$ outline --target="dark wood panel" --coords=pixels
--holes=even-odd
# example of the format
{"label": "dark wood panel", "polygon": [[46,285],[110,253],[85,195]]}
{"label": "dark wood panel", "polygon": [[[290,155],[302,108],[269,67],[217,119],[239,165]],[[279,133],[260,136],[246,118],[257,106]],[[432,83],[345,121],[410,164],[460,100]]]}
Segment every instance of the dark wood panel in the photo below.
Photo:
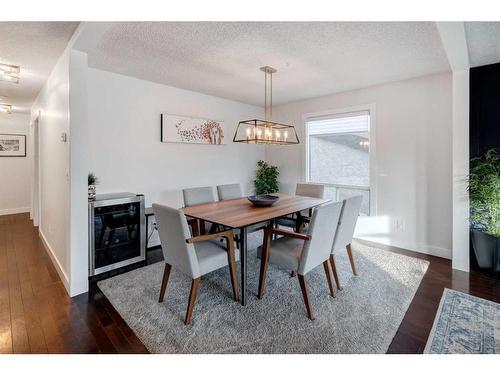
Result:
{"label": "dark wood panel", "polygon": [[[16,215],[0,216],[0,332],[0,353],[24,352],[39,353],[146,353],[148,351],[94,283],[89,292],[70,299],[41,243],[37,232],[26,214]],[[389,348],[388,353],[421,353],[425,346],[444,287],[451,288],[500,303],[500,279],[496,276],[475,272],[467,273],[451,270],[451,261],[444,259],[377,244],[376,246],[398,253],[429,260],[430,266]],[[163,261],[161,249],[156,249],[148,252],[148,263]]]}

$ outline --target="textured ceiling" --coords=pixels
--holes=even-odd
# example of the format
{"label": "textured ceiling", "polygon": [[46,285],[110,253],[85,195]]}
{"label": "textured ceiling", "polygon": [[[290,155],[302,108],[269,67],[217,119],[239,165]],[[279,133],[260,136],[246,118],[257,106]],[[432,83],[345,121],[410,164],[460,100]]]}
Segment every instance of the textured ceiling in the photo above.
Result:
{"label": "textured ceiling", "polygon": [[263,73],[258,70],[260,66],[269,65],[279,69],[274,78],[274,104],[287,102],[450,70],[435,23],[431,22],[365,22],[193,22],[125,23],[117,22],[112,25],[92,47],[85,51],[89,53],[89,66],[164,84],[258,105],[263,105]]}
{"label": "textured ceiling", "polygon": [[0,22],[0,63],[12,64],[21,66],[21,79],[19,84],[0,81],[0,102],[14,105],[14,112],[29,112],[30,107],[64,49],[78,24],[74,22]]}
{"label": "textured ceiling", "polygon": [[465,25],[466,36],[469,52],[469,56],[470,64],[472,67],[496,63],[500,62],[500,22],[466,22]]}

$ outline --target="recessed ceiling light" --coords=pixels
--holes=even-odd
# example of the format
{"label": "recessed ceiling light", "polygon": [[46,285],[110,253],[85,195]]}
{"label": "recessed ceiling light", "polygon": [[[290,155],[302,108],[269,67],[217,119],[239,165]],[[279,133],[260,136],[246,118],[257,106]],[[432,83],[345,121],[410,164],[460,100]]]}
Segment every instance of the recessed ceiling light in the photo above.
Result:
{"label": "recessed ceiling light", "polygon": [[15,65],[1,64],[0,62],[0,80],[2,80],[15,83],[19,83],[20,77],[20,67]]}
{"label": "recessed ceiling light", "polygon": [[12,112],[12,105],[4,104],[0,104],[0,113],[4,113],[11,114]]}

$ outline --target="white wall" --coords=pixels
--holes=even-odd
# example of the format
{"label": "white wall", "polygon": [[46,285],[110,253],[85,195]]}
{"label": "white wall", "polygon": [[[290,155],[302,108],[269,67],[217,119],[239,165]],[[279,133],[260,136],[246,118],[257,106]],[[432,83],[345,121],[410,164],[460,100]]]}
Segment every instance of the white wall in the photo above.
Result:
{"label": "white wall", "polygon": [[469,174],[469,69],[453,71],[453,241],[452,268],[468,272],[470,259],[469,220],[469,197],[467,189],[467,177]]}
{"label": "white wall", "polygon": [[32,157],[28,146],[30,141],[29,136],[30,116],[26,114],[20,114],[16,113],[8,114],[0,113],[0,134],[22,134],[26,135],[26,157],[0,157],[0,172],[1,176],[0,189],[0,215],[29,212],[30,208],[31,161]]}
{"label": "white wall", "polygon": [[453,195],[452,226],[453,231],[452,248],[452,268],[468,272],[470,248],[469,235],[469,198],[467,188],[467,177],[469,173],[469,75],[470,63],[464,22],[436,22],[439,33],[453,73],[452,80],[453,91],[452,108],[452,136],[453,142],[452,151],[453,177],[452,184]]}
{"label": "white wall", "polygon": [[40,215],[39,228],[41,237],[48,251],[65,286],[69,293],[70,280],[69,227],[69,143],[61,142],[61,133],[69,133],[69,75],[70,51],[68,48],[60,58],[32,106],[31,113],[33,121],[40,112],[39,123],[39,147],[40,183]]}
{"label": "white wall", "polygon": [[70,295],[73,296],[86,292],[88,288],[88,231],[88,193],[87,174],[89,169],[88,146],[88,95],[87,91],[88,79],[88,69],[87,54],[76,50],[71,50],[70,55],[69,75],[70,81],[69,103],[70,111],[70,131],[69,135],[70,151],[70,239],[69,247],[70,251]]}
{"label": "white wall", "polygon": [[[72,50],[69,45],[54,68],[31,109],[31,116],[33,120],[39,115],[39,155],[40,177],[40,216],[39,229],[42,240],[70,296],[88,291],[88,215],[87,182],[86,177],[88,169],[87,146],[87,116],[88,112],[87,101],[87,55],[81,52]],[[66,133],[66,142],[61,138]]]}
{"label": "white wall", "polygon": [[[252,180],[257,161],[265,157],[264,146],[232,143],[234,132],[239,121],[264,116],[262,108],[120,75],[94,69],[89,69],[88,95],[89,99],[89,112],[88,119],[90,148],[89,152],[90,168],[99,178],[98,193],[127,191],[146,194],[146,206],[156,201],[177,207],[183,206],[181,188],[241,182],[248,193],[253,189]],[[213,119],[225,121],[227,145],[215,146],[211,145],[164,143],[160,143],[160,116],[161,112]],[[159,243],[154,239],[150,245]]]}
{"label": "white wall", "polygon": [[408,80],[287,104],[273,108],[274,121],[293,123],[299,131],[300,145],[281,147],[270,146],[266,148],[267,159],[280,167],[283,191],[293,191],[295,184],[305,179],[304,164],[304,131],[303,118],[305,114],[374,104],[375,108],[376,134],[372,134],[376,144],[376,171],[374,179],[377,193],[376,200],[377,216],[361,218],[355,236],[373,241],[449,258],[451,257],[452,207],[452,96],[451,74],[442,74]]}

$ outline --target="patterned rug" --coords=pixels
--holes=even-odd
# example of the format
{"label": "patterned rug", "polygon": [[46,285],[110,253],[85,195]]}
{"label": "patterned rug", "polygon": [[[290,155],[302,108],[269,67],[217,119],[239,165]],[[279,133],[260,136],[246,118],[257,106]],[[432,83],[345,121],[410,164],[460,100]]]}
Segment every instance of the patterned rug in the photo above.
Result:
{"label": "patterned rug", "polygon": [[437,354],[500,354],[500,304],[445,288],[440,304],[424,353]]}
{"label": "patterned rug", "polygon": [[[428,261],[397,254],[355,243],[353,249],[359,275],[353,277],[346,252],[338,252],[337,265],[343,288],[335,298],[329,297],[326,279],[322,266],[311,272],[306,276],[311,301],[316,320],[310,322],[307,318],[297,277],[291,278],[289,272],[270,265],[267,276],[265,297],[259,301],[255,295],[257,288],[260,262],[252,250],[249,255],[249,297],[247,307],[233,301],[228,270],[224,268],[203,277],[194,310],[192,326],[184,326],[183,322],[191,280],[176,270],[172,270],[164,302],[158,304],[158,295],[164,266],[162,262],[145,267],[99,282],[99,287],[151,353],[382,353],[386,352],[428,267]],[[255,247],[262,239],[249,238],[249,246]]]}

